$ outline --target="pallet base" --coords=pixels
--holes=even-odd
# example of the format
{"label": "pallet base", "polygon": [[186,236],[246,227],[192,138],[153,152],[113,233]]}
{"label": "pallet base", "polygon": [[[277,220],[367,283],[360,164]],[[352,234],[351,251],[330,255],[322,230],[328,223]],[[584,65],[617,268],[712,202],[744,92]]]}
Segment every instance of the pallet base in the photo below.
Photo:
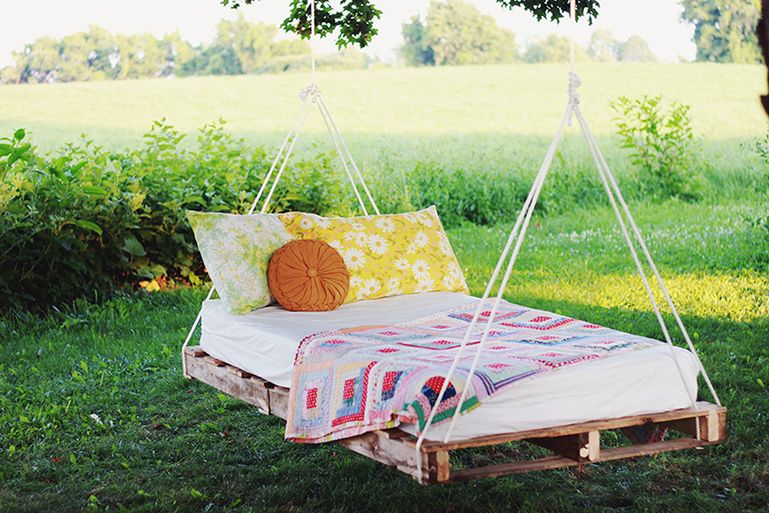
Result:
{"label": "pallet base", "polygon": [[[726,408],[700,401],[696,407],[642,415],[600,420],[543,429],[493,435],[446,443],[428,440],[421,447],[423,482],[428,483],[460,482],[489,477],[583,465],[603,461],[610,461],[717,444],[726,439]],[[256,406],[260,412],[285,419],[287,415],[289,390],[275,385],[208,355],[199,347],[187,347],[184,353],[188,376],[210,385],[227,394]],[[415,478],[418,474],[415,455],[416,437],[396,428],[371,432],[335,442],[353,451],[399,470]],[[451,470],[451,451],[468,448],[490,446],[517,441],[524,441],[550,450],[554,455],[542,458],[459,470]],[[632,443],[626,447],[601,448],[601,432],[643,426],[679,432],[683,437],[645,443]]]}

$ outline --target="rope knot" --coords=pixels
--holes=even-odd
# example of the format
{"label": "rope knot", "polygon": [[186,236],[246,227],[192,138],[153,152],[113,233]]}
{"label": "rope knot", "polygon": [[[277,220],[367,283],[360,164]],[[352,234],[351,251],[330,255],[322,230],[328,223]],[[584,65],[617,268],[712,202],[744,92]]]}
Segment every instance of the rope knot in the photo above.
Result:
{"label": "rope knot", "polygon": [[302,101],[306,101],[307,97],[312,97],[313,101],[315,101],[315,99],[318,95],[320,91],[316,84],[312,83],[300,91],[299,96]]}
{"label": "rope knot", "polygon": [[577,89],[581,86],[582,82],[579,76],[574,72],[569,72],[568,91],[569,101],[573,104],[579,104],[579,95]]}

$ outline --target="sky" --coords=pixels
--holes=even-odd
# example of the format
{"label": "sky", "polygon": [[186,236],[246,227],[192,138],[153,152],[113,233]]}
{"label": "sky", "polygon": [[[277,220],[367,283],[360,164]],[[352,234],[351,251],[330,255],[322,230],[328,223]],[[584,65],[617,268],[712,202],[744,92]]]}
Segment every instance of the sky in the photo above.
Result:
{"label": "sky", "polygon": [[[8,0],[0,0],[4,6],[3,26],[0,32],[0,67],[12,62],[11,53],[38,37],[45,36],[59,37],[86,29],[93,24],[101,26],[112,32],[128,34],[146,32],[159,36],[178,30],[184,38],[197,45],[214,39],[216,22],[223,18],[233,18],[235,14],[216,0],[40,0],[23,2]],[[663,61],[678,62],[681,58],[692,60],[697,50],[691,40],[694,28],[680,21],[680,9],[678,0],[602,0],[599,16],[592,26],[582,22],[576,31],[577,41],[587,47],[591,33],[598,29],[608,29],[621,39],[637,34],[646,39],[657,56]],[[374,0],[383,13],[378,23],[379,34],[366,51],[386,62],[392,61],[401,42],[401,24],[415,14],[425,15],[429,0]],[[512,11],[501,9],[494,0],[468,0],[480,11],[494,17],[500,25],[516,33],[518,42],[523,45],[552,33],[571,35],[571,28],[565,23],[539,22],[520,8]],[[289,0],[260,0],[254,4],[240,8],[245,16],[252,20],[278,24],[287,15]],[[317,46],[319,52],[334,51],[332,41],[321,41]]]}

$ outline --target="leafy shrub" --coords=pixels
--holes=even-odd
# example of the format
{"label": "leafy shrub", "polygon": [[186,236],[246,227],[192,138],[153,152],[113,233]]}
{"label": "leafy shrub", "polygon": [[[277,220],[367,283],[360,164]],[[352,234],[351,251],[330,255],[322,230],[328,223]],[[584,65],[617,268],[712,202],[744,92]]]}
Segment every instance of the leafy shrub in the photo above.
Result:
{"label": "leafy shrub", "polygon": [[525,199],[531,184],[516,175],[504,175],[488,172],[471,172],[460,169],[452,171],[444,170],[435,163],[418,163],[412,171],[406,175],[409,199],[413,208],[424,208],[435,204],[445,225],[453,226],[466,222],[482,225],[493,224],[507,220],[516,215]]}
{"label": "leafy shrub", "polygon": [[[765,165],[769,165],[769,130],[763,138],[755,140],[749,149],[761,159]],[[747,219],[750,225],[757,227],[763,230],[767,237],[769,237],[769,210],[764,209],[762,213],[756,216],[753,216]],[[756,185],[759,190],[763,190],[765,195],[769,196],[769,175],[765,171],[760,177],[759,181]]]}
{"label": "leafy shrub", "polygon": [[622,147],[629,150],[631,160],[641,171],[640,184],[646,194],[660,198],[676,197],[686,200],[696,200],[700,197],[699,184],[690,170],[693,160],[693,134],[691,126],[690,107],[677,101],[672,103],[668,109],[663,109],[661,96],[644,96],[637,99],[622,97],[610,104],[616,115],[615,122]]}
{"label": "leafy shrub", "polygon": [[[186,209],[247,213],[270,165],[274,150],[251,146],[228,133],[222,120],[201,127],[193,142],[164,120],[154,121],[140,149],[109,151],[84,138],[46,155],[38,153],[23,130],[16,131],[12,137],[0,140],[0,262],[0,310],[42,309],[52,305],[63,306],[78,298],[99,299],[117,290],[143,287],[152,290],[166,286],[201,283],[206,277],[186,215]],[[531,174],[445,168],[434,162],[421,162],[411,169],[362,170],[382,212],[398,212],[436,205],[447,228],[469,222],[481,225],[510,221],[517,216],[531,185]],[[270,212],[298,210],[328,215],[353,215],[362,213],[334,153],[317,153],[311,158],[291,158],[272,197]],[[559,156],[542,196],[539,212],[556,212],[576,203],[583,205],[605,201],[595,175]]]}
{"label": "leafy shrub", "polygon": [[[162,120],[155,122],[145,137],[145,144],[139,150],[110,152],[85,139],[45,156],[39,155],[21,130],[0,148],[4,178],[0,184],[0,243],[3,265],[0,271],[0,310],[34,308],[65,304],[83,295],[95,300],[111,290],[140,283],[151,288],[173,283],[199,284],[205,273],[184,213],[189,209],[232,212],[246,212],[270,164],[264,148],[250,148],[224,131],[223,121],[207,125],[200,130],[193,150],[180,146],[185,136]],[[304,209],[326,214],[339,212],[346,199],[330,168],[330,160],[324,155],[312,161],[298,160],[288,166],[286,177],[273,197],[274,210]]]}

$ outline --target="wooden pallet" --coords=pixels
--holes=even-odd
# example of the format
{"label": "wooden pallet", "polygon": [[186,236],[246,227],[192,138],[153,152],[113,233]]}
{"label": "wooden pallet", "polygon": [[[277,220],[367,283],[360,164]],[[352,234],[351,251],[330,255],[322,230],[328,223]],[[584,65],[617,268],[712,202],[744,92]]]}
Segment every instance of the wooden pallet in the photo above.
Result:
{"label": "wooden pallet", "polygon": [[[541,470],[560,468],[635,457],[722,443],[726,436],[726,409],[707,402],[699,402],[697,409],[691,408],[573,424],[543,429],[493,435],[446,443],[426,440],[422,446],[423,483],[457,482]],[[200,347],[188,347],[184,352],[189,377],[208,384],[227,394],[256,406],[260,412],[285,419],[287,415],[289,389],[275,385],[206,354]],[[345,447],[416,478],[415,437],[397,428],[368,433],[335,442]],[[554,455],[542,458],[452,471],[450,456],[452,451],[476,447],[492,446],[515,441],[524,441],[549,449]],[[601,448],[601,432],[635,426],[654,426],[675,431],[685,436],[651,443],[635,443],[627,446],[608,448]]]}

